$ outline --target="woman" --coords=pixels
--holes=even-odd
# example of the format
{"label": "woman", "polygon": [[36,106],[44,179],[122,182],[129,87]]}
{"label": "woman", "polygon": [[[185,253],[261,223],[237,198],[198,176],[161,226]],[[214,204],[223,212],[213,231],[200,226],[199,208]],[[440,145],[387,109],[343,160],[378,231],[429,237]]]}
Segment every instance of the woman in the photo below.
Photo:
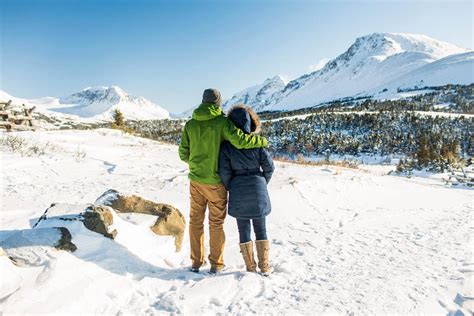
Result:
{"label": "woman", "polygon": [[[253,245],[251,238],[251,221],[255,233],[258,262],[258,266],[262,275],[269,275],[272,271],[269,262],[269,242],[267,238],[265,217],[271,212],[271,205],[267,189],[267,185],[271,178],[274,168],[273,162],[269,154],[264,148],[246,149],[237,149],[228,142],[224,142],[221,147],[219,161],[219,175],[224,185],[229,192],[228,214],[236,218],[240,240],[240,249],[248,272],[256,272],[256,263],[254,258]],[[256,113],[248,106],[242,104],[232,107],[228,114],[228,118],[245,133],[258,133],[260,129],[260,121]]]}

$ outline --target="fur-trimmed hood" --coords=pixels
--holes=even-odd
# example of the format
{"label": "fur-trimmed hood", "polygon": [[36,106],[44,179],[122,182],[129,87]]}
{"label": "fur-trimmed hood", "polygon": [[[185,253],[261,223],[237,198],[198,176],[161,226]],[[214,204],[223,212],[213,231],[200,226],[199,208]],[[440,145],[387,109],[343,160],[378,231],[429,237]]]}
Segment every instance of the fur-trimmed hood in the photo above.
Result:
{"label": "fur-trimmed hood", "polygon": [[261,130],[261,123],[259,118],[257,114],[251,107],[244,104],[237,104],[232,107],[228,112],[227,116],[236,126],[248,134],[253,133],[259,134]]}

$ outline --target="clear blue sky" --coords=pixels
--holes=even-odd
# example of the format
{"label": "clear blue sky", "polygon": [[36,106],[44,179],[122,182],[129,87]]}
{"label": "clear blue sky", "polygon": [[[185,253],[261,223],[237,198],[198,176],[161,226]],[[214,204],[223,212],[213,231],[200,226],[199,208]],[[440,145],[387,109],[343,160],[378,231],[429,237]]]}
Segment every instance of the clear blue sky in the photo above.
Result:
{"label": "clear blue sky", "polygon": [[0,89],[18,97],[64,96],[94,85],[117,85],[133,95],[141,95],[176,113],[187,109],[199,103],[203,88],[214,87],[220,89],[226,99],[236,92],[276,74],[291,80],[307,72],[322,59],[332,58],[345,51],[356,37],[375,32],[400,32],[423,33],[438,39],[469,48],[473,47],[473,1],[295,1],[243,1],[218,1],[68,0],[0,0],[0,75]]}

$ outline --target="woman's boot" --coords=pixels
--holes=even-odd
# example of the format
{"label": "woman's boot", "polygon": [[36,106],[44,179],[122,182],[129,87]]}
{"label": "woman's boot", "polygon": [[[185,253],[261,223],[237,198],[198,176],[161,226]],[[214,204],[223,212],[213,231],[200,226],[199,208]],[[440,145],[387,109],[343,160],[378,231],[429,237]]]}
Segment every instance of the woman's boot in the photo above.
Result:
{"label": "woman's boot", "polygon": [[254,242],[250,241],[245,243],[240,243],[240,251],[242,254],[244,261],[246,265],[246,268],[248,272],[256,272],[256,263],[254,257],[253,247],[253,243]]}
{"label": "woman's boot", "polygon": [[258,266],[262,275],[266,276],[270,275],[273,271],[273,270],[269,263],[269,240],[258,240],[254,243],[256,243],[258,262]]}

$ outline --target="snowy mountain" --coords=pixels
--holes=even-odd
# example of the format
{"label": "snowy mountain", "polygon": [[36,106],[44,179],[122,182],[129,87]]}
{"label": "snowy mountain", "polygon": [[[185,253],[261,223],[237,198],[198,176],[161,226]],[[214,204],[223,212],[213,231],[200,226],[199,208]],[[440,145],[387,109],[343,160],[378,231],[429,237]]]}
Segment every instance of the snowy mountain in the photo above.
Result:
{"label": "snowy mountain", "polygon": [[256,85],[239,92],[230,99],[225,102],[222,106],[224,109],[228,109],[233,105],[238,103],[251,104],[257,112],[259,111],[267,106],[269,102],[275,94],[279,92],[284,88],[286,84],[280,76],[274,76],[273,78],[269,78],[265,80],[262,84]]}
{"label": "snowy mountain", "polygon": [[[321,69],[305,75],[291,81],[279,91],[272,91],[271,96],[264,100],[260,98],[257,103],[250,97],[247,102],[258,110],[289,110],[313,106],[341,98],[368,94],[377,88],[383,90],[385,86],[396,87],[409,85],[417,81],[432,82],[440,85],[450,83],[466,83],[474,82],[472,68],[473,60],[467,56],[459,57],[429,67],[427,66],[446,57],[469,52],[465,49],[449,43],[439,41],[424,35],[395,33],[376,33],[356,39],[347,51],[330,61]],[[230,99],[241,100],[242,91]],[[437,80],[431,80],[436,71]]]}
{"label": "snowy mountain", "polygon": [[474,82],[474,51],[471,51],[463,53],[450,55],[416,69],[396,79],[392,82],[385,85],[374,90],[374,93],[383,89],[387,89],[388,93],[396,92],[399,89],[411,89],[415,87],[436,86],[444,85],[448,83],[465,84],[470,84]]}
{"label": "snowy mountain", "polygon": [[[278,75],[267,79],[262,83],[243,90],[235,94],[232,98],[225,101],[222,105],[223,110],[226,112],[233,105],[241,103],[248,104],[252,105],[257,111],[264,109],[272,98],[274,94],[280,92],[284,88],[286,84],[282,78]],[[199,105],[199,104],[188,109],[181,113],[177,114],[172,114],[173,117],[180,118],[187,118],[191,117],[193,112]]]}
{"label": "snowy mountain", "polygon": [[127,119],[158,119],[169,118],[168,111],[148,100],[140,96],[139,97],[130,95],[120,88],[115,86],[107,87],[97,86],[99,87],[90,87],[66,97],[58,98],[52,97],[48,97],[37,99],[22,99],[13,97],[0,90],[0,99],[5,100],[11,100],[15,103],[21,103],[37,106],[39,110],[47,110],[77,116],[82,118],[86,118],[106,120],[112,119],[113,112],[118,109],[122,112]]}
{"label": "snowy mountain", "polygon": [[192,114],[194,111],[199,105],[199,104],[196,105],[180,113],[170,113],[170,116],[173,118],[188,118],[192,116]]}
{"label": "snowy mountain", "polygon": [[76,115],[82,117],[90,117],[106,119],[111,118],[114,110],[119,108],[126,118],[133,119],[146,119],[169,118],[169,112],[145,98],[128,95],[125,91],[116,86],[106,87],[99,87],[90,87],[69,96],[59,99],[59,104],[70,105],[74,105],[55,108],[52,110],[59,112]]}

